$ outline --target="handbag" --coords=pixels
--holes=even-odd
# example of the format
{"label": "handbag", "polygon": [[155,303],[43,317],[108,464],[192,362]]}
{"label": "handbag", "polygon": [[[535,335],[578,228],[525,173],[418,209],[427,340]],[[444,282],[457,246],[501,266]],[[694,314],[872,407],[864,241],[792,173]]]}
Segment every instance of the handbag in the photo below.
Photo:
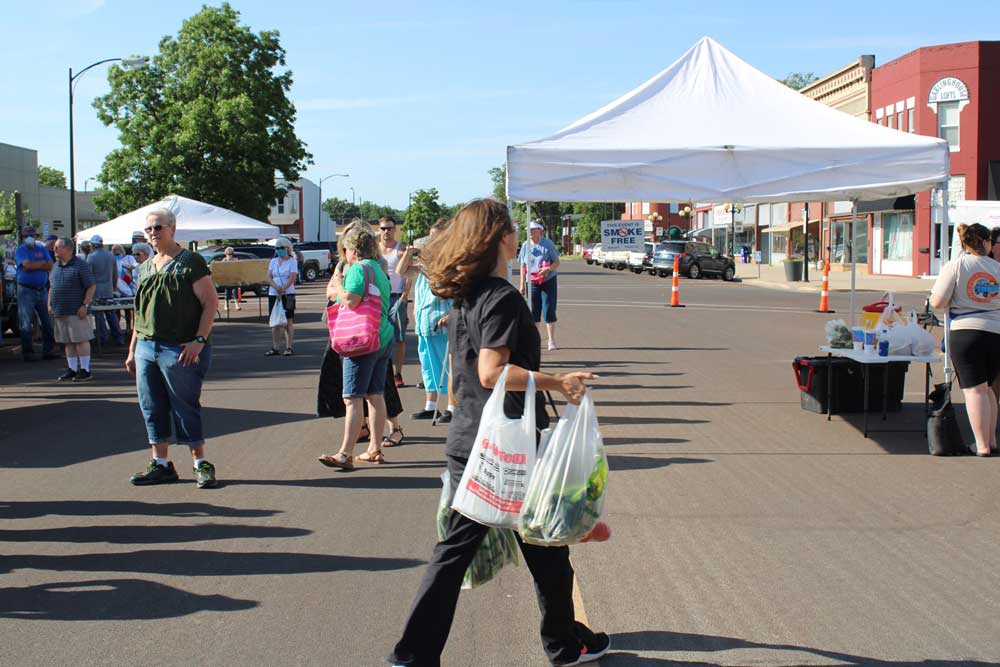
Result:
{"label": "handbag", "polygon": [[377,352],[381,347],[379,334],[382,314],[382,300],[380,291],[375,283],[373,270],[367,263],[361,263],[364,274],[364,292],[361,302],[356,308],[349,308],[346,303],[335,304],[327,309],[329,329],[332,349],[343,357],[358,357]]}
{"label": "handbag", "polygon": [[951,401],[951,382],[936,384],[934,389],[928,397],[932,404],[927,420],[927,437],[929,452],[932,456],[951,456],[968,454],[969,450],[963,444],[954,407]]}

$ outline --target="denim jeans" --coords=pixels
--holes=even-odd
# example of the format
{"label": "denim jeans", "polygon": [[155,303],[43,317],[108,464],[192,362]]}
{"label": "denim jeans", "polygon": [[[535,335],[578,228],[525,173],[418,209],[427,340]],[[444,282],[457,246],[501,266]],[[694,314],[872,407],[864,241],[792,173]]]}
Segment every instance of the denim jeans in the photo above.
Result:
{"label": "denim jeans", "polygon": [[18,315],[19,329],[22,346],[22,354],[27,355],[33,354],[34,350],[32,340],[35,315],[37,315],[41,324],[43,354],[51,354],[54,350],[55,344],[53,328],[48,309],[48,289],[44,287],[36,289],[18,284],[17,289]]}
{"label": "denim jeans", "polygon": [[530,307],[534,321],[537,323],[543,321],[547,323],[555,323],[557,320],[556,314],[557,298],[557,276],[551,278],[540,285],[529,284],[530,303]]}
{"label": "denim jeans", "polygon": [[96,322],[97,334],[102,345],[108,342],[109,337],[108,334],[109,329],[116,342],[120,345],[124,344],[124,339],[120,325],[119,311],[99,311],[94,313]]}
{"label": "denim jeans", "polygon": [[172,441],[172,426],[176,433],[176,444],[192,446],[204,445],[200,399],[202,383],[211,363],[211,346],[205,346],[200,353],[198,362],[184,367],[178,362],[181,346],[149,340],[137,340],[135,353],[136,379],[140,408],[145,420],[149,444],[165,444]]}

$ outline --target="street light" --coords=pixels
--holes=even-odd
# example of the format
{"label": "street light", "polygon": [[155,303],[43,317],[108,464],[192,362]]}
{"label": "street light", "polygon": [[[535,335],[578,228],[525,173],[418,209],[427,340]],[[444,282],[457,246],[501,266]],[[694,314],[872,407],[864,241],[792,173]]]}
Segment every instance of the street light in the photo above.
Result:
{"label": "street light", "polygon": [[345,174],[338,173],[326,176],[319,179],[318,188],[319,186],[319,204],[317,216],[317,236],[316,240],[320,242],[322,211],[322,185],[325,180],[335,177],[348,177],[351,175],[344,173]]}
{"label": "street light", "polygon": [[355,190],[353,186],[349,186],[350,191],[351,189],[352,195],[352,206],[356,205],[355,204]]}
{"label": "street light", "polygon": [[730,241],[730,256],[735,258],[735,235],[736,231],[735,226],[735,217],[737,213],[742,213],[744,207],[740,204],[735,203],[726,204],[725,209],[731,216],[731,232],[732,230]]}
{"label": "street light", "polygon": [[678,212],[679,216],[687,218],[689,223],[689,230],[688,234],[693,231],[695,222],[696,213],[689,204],[684,206],[680,208]]}
{"label": "street light", "polygon": [[663,220],[662,215],[658,214],[660,213],[654,211],[655,212],[650,213],[647,220],[652,223],[652,241],[655,242],[657,235],[657,223]]}
{"label": "street light", "polygon": [[88,189],[88,184],[90,180],[98,180],[94,177],[89,177],[85,179],[85,187],[84,192],[90,191]]}
{"label": "street light", "polygon": [[69,111],[69,145],[70,199],[70,237],[74,239],[76,232],[75,179],[74,156],[74,136],[73,113],[74,89],[76,80],[89,70],[99,65],[111,62],[120,61],[126,70],[137,69],[147,66],[149,62],[149,58],[145,56],[130,56],[126,57],[110,58],[93,63],[74,75],[72,67],[68,71]]}

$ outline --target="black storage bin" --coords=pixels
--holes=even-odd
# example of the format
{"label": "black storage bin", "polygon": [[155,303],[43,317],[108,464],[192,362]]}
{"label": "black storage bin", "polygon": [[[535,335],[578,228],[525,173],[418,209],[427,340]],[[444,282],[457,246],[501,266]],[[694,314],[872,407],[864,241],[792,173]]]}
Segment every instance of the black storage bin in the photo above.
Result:
{"label": "black storage bin", "polygon": [[[844,358],[817,357],[797,357],[792,364],[800,394],[801,409],[823,414],[827,412],[827,397],[828,372],[833,372],[833,392],[831,414],[862,412],[864,408],[864,370],[861,365]],[[901,409],[906,373],[909,362],[892,362],[888,364],[869,365],[870,378],[868,407],[870,412],[880,412],[882,408],[884,372],[889,372],[887,410],[896,412]]]}

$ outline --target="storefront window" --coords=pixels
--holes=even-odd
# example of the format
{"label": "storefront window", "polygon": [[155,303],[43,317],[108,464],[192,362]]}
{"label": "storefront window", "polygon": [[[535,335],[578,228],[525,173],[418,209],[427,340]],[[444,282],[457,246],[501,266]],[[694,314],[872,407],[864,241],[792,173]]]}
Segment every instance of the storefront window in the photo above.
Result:
{"label": "storefront window", "polygon": [[831,257],[831,263],[843,263],[848,261],[847,246],[847,227],[846,223],[840,222],[833,222],[831,225],[831,243],[830,247]]}
{"label": "storefront window", "polygon": [[[856,255],[856,262],[859,264],[868,264],[868,223],[867,218],[861,218],[852,224],[855,236],[852,246]],[[850,261],[850,256],[847,260]]]}
{"label": "storefront window", "polygon": [[913,230],[913,213],[887,213],[882,215],[882,259],[890,261],[911,261],[913,246],[912,242]]}

